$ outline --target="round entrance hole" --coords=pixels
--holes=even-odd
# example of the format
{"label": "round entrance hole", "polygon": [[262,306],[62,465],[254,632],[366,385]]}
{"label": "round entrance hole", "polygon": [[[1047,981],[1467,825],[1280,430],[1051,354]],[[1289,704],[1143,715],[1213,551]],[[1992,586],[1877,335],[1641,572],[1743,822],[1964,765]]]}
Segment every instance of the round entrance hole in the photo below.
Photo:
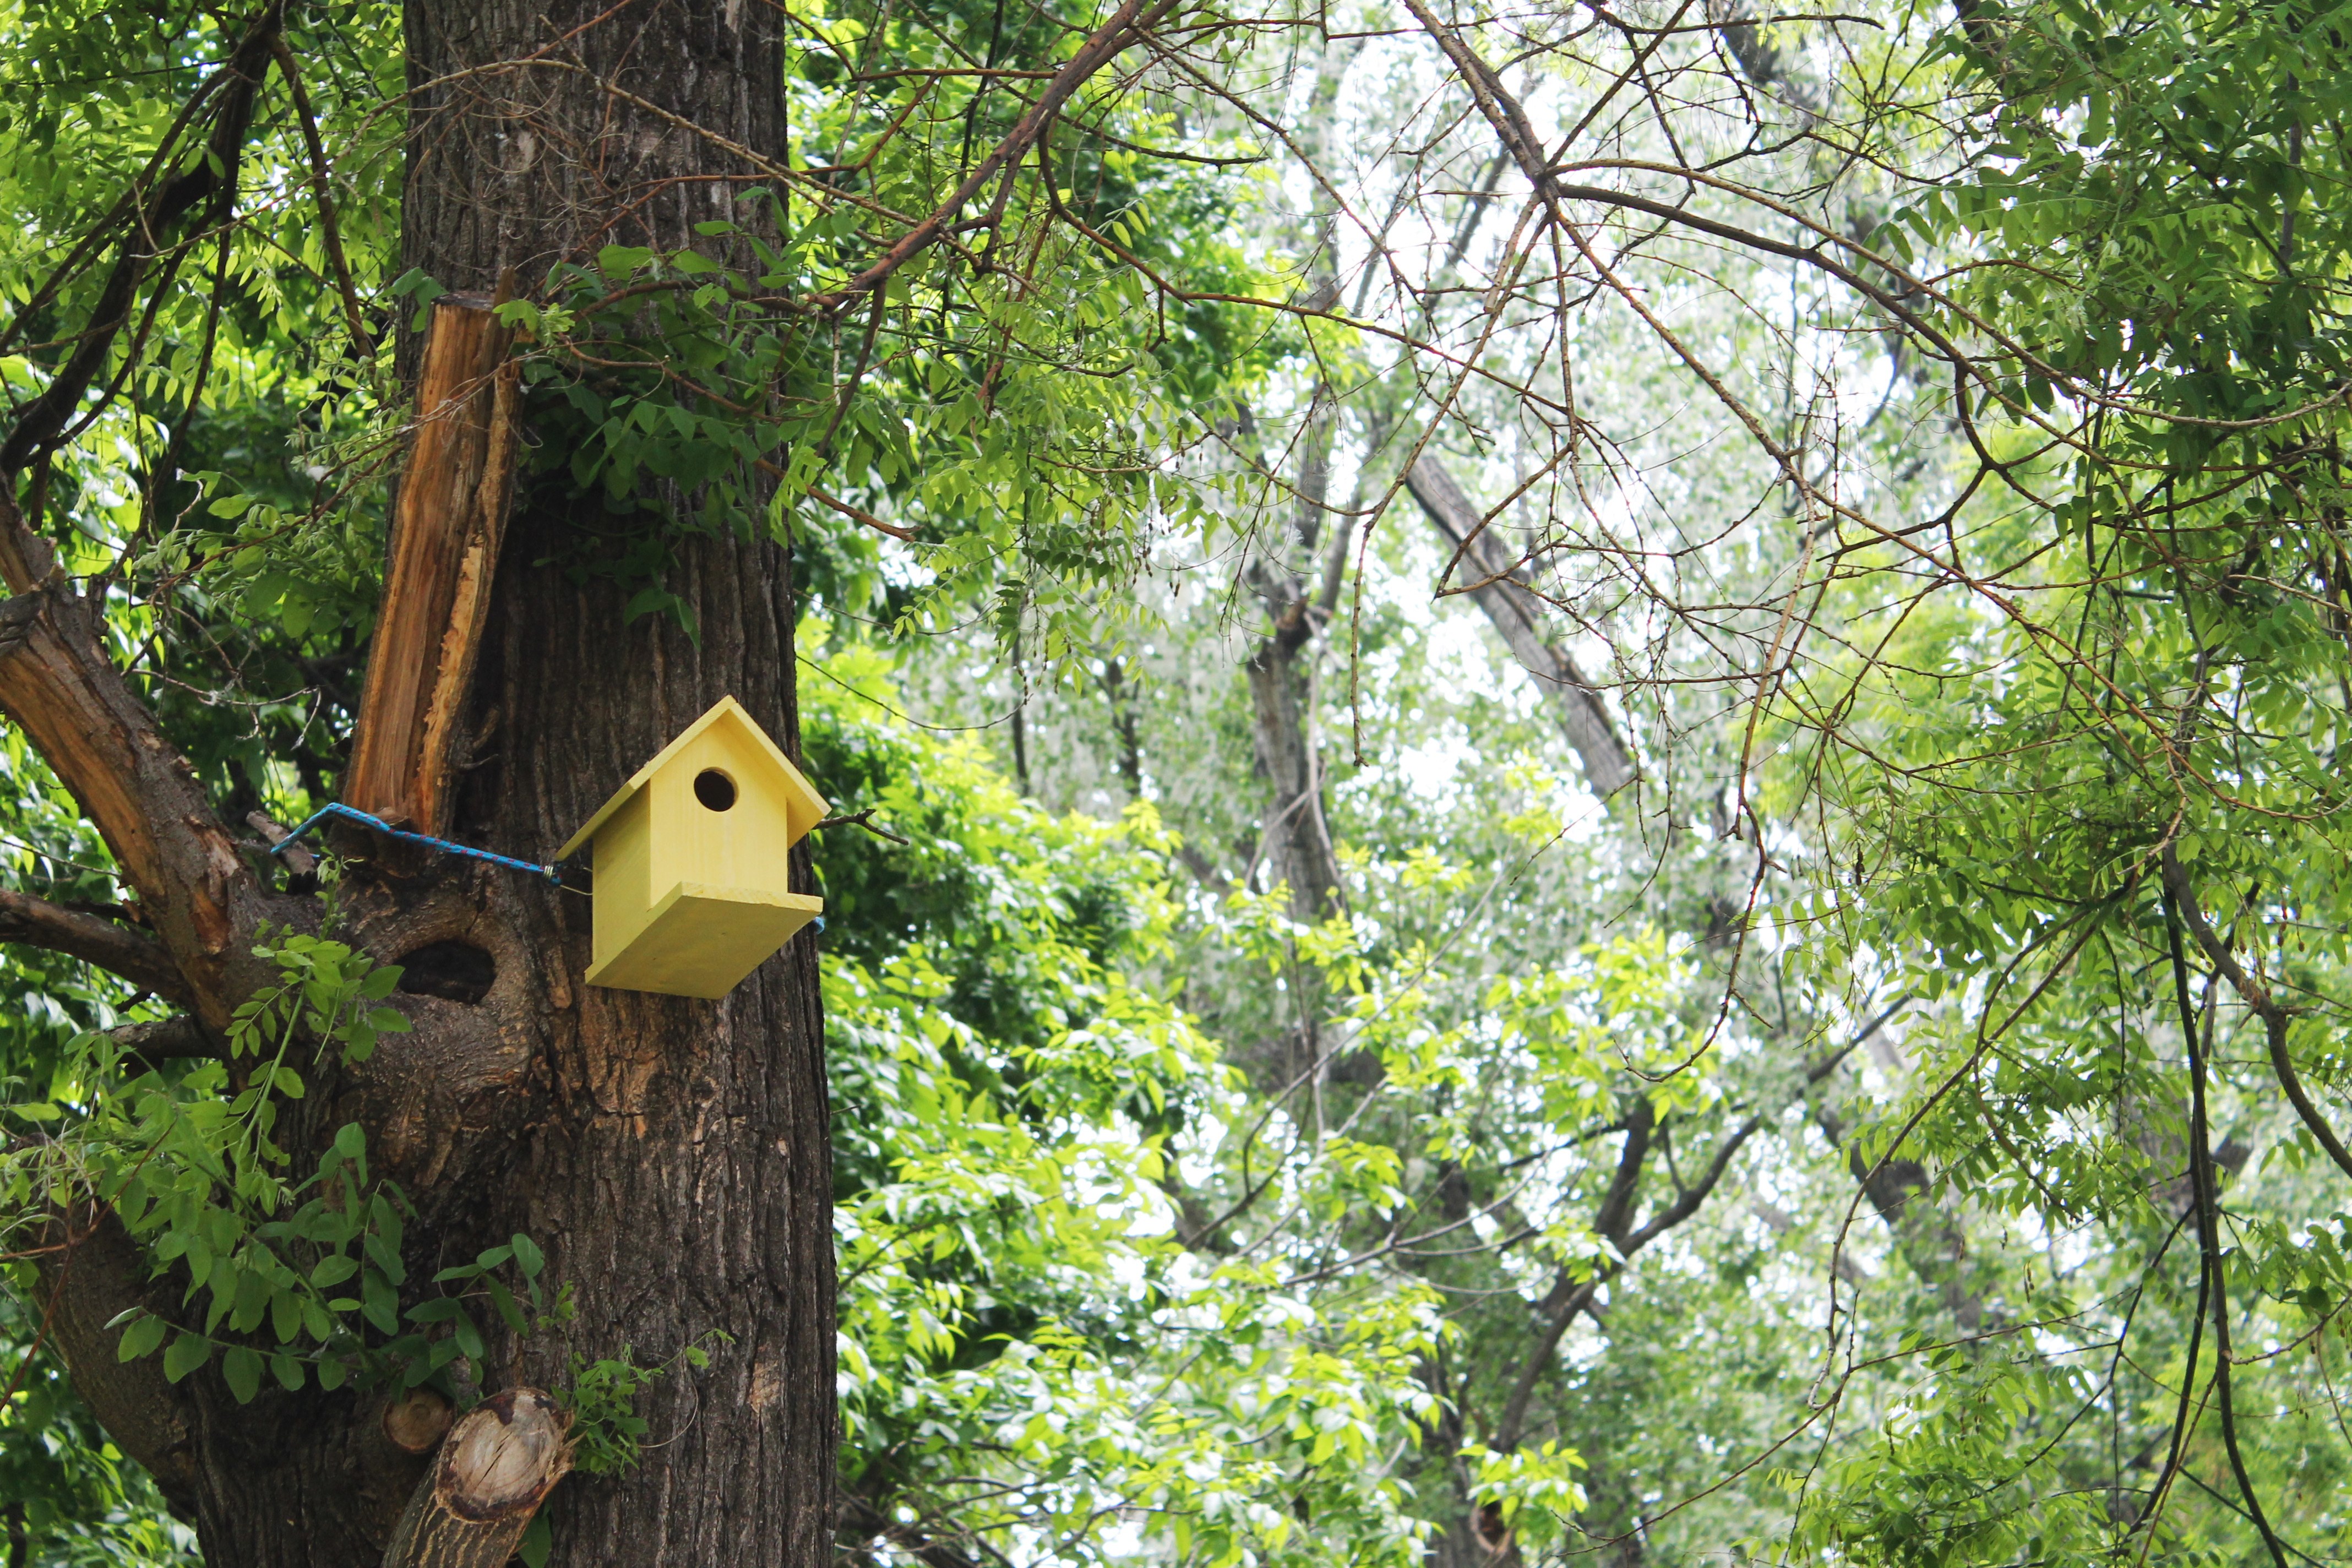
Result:
{"label": "round entrance hole", "polygon": [[702,770],[696,777],[693,784],[694,795],[701,805],[714,812],[723,812],[732,807],[738,799],[738,792],[734,781],[722,771],[714,768]]}

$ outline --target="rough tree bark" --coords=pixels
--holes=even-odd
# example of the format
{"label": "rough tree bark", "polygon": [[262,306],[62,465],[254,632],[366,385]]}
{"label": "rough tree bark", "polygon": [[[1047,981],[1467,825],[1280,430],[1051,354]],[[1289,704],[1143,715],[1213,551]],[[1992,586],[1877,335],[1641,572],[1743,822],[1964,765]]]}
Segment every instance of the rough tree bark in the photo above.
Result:
{"label": "rough tree bark", "polygon": [[[401,1184],[418,1209],[405,1237],[411,1279],[526,1230],[578,1309],[566,1338],[491,1336],[482,1390],[566,1384],[571,1352],[659,1361],[713,1329],[729,1334],[702,1373],[676,1372],[638,1399],[656,1446],[629,1472],[564,1481],[547,1502],[558,1563],[821,1564],[831,1555],[835,1440],[830,1152],[813,934],[716,1004],[586,988],[587,900],[499,868],[440,861],[408,878],[360,875],[344,898],[349,932],[375,956],[447,981],[398,998],[415,1027],[291,1106],[278,1132],[300,1166],[347,1121],[365,1125],[377,1168]],[[412,89],[403,258],[451,289],[488,293],[509,267],[527,292],[554,261],[614,243],[683,247],[760,178],[735,149],[782,150],[782,63],[774,7],[705,0],[612,8],[597,0],[412,0],[406,10]],[[719,697],[733,694],[791,751],[797,740],[789,562],[766,541],[684,539],[666,583],[698,621],[698,640],[665,618],[625,624],[621,588],[537,563],[566,548],[575,521],[558,502],[523,499],[507,532],[462,732],[478,741],[450,805],[455,837],[539,855],[562,841],[632,770]],[[42,1283],[53,1334],[98,1416],[194,1522],[210,1563],[244,1568],[373,1568],[431,1461],[388,1437],[381,1398],[355,1391],[271,1393],[240,1407],[211,1369],[170,1386],[152,1359],[118,1365],[109,1320],[134,1304],[177,1321],[180,1288],[156,1280],[109,1215],[77,1211],[55,1217]],[[0,704],[56,767],[114,850],[152,934],[67,928],[65,910],[10,906],[0,940],[66,934],[152,975],[212,1032],[267,975],[250,952],[260,921],[317,925],[314,901],[285,895],[237,844],[107,656],[100,618],[17,516],[0,485],[0,567],[17,596],[0,607]],[[267,43],[246,52],[240,116],[268,57]]]}

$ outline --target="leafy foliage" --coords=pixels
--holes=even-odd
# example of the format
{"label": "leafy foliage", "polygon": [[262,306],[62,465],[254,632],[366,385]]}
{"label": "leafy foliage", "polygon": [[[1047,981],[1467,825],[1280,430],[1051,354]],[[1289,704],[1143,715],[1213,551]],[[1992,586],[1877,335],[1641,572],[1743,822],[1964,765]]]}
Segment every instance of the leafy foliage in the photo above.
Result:
{"label": "leafy foliage", "polygon": [[[908,840],[827,830],[825,1000],[836,1110],[847,1550],[876,1561],[1446,1563],[1587,1554],[1900,1564],[2275,1562],[2341,1553],[2347,1071],[2341,768],[2352,617],[2343,488],[2346,16],[2323,3],[2135,9],[2046,0],[1820,17],[1563,11],[1484,15],[1188,16],[1138,75],[1090,79],[969,221],[846,310],[840,293],[1077,51],[1085,17],[791,0],[791,150],[693,248],[575,255],[500,310],[523,341],[537,498],[573,521],[560,565],[627,584],[630,616],[688,614],[664,575],[686,533],[770,534],[794,548],[808,761],[833,797]],[[360,289],[341,286],[299,127],[257,121],[236,220],[173,230],[142,343],[25,495],[74,571],[111,584],[110,636],[231,814],[327,799],[370,616],[399,409],[391,344],[442,284],[394,272],[395,15],[289,11]],[[157,1069],[105,1032],[152,1005],[67,959],[10,948],[0,1048],[13,1110],[0,1200],[31,1242],[59,1203],[113,1202],[181,1300],[121,1323],[121,1350],[249,1399],[275,1382],[457,1383],[488,1323],[564,1334],[527,1237],[412,1280],[398,1189],[371,1177],[357,1128],[299,1173],[271,1138],[322,1065],[364,1060],[390,979],[337,942],[287,935],[224,1060]],[[0,18],[2,390],[21,409],[61,374],[102,279],[58,260],[146,164],[190,166],[178,113],[236,36],[228,19],[76,1]],[[1423,454],[1463,466],[1642,761],[1641,787],[1603,807],[1574,786],[1544,706],[1431,584],[1462,584],[1460,550],[1410,544],[1389,510]],[[186,1544],[70,1400],[29,1296],[6,1306],[0,1471],[52,1558],[172,1562]],[[1267,650],[1286,637],[1343,900],[1306,919],[1272,878]],[[64,791],[10,734],[0,816],[13,887],[121,914],[110,863]],[[635,1458],[650,1368],[622,1346],[581,1345],[567,1394],[586,1471]],[[1569,142],[1525,167],[1501,97]]]}

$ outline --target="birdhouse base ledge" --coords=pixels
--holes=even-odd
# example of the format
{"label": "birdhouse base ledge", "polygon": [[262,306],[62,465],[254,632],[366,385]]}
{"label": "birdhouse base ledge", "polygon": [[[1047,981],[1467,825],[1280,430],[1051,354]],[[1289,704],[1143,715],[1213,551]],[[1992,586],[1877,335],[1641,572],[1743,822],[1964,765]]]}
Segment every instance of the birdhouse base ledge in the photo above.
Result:
{"label": "birdhouse base ledge", "polygon": [[713,999],[724,996],[824,910],[821,897],[679,881],[654,903],[639,931],[618,951],[591,965],[584,978],[590,985]]}

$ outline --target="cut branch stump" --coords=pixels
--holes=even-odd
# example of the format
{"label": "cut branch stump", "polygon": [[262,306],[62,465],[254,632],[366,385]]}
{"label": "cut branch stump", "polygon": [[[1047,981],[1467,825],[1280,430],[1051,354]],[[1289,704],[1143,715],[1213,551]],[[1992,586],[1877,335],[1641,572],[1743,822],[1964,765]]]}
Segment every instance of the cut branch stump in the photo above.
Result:
{"label": "cut branch stump", "polygon": [[457,1421],[444,1440],[431,1469],[412,1496],[383,1558],[383,1568],[499,1568],[512,1556],[545,1497],[571,1467],[564,1415],[551,1395],[536,1389],[517,1388],[499,1393]]}

